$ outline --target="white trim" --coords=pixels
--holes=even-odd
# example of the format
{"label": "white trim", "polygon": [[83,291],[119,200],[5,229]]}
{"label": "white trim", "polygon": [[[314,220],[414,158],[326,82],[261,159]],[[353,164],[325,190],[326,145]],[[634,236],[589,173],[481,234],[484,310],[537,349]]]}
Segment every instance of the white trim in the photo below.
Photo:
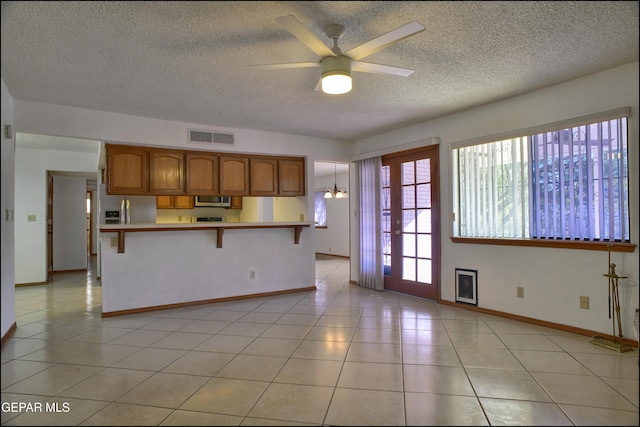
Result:
{"label": "white trim", "polygon": [[382,149],[359,154],[355,155],[350,158],[351,162],[355,162],[361,160],[378,156],[382,156],[411,149],[429,146],[436,145],[440,144],[440,137],[430,137],[424,139],[407,143],[386,148]]}
{"label": "white trim", "polygon": [[525,136],[577,126],[626,117],[630,117],[630,106],[616,109],[565,120],[534,126],[522,129],[514,130],[491,135],[460,141],[449,143],[449,150],[486,143],[500,141],[513,138]]}

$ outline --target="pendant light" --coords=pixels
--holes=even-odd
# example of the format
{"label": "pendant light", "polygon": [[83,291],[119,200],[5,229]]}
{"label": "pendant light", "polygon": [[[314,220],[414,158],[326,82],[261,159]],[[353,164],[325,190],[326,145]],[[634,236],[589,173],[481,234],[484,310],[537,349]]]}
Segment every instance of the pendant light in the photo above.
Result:
{"label": "pendant light", "polygon": [[338,164],[334,163],[334,188],[328,187],[324,195],[324,199],[335,198],[339,199],[342,198],[349,198],[345,187],[337,188],[337,165]]}

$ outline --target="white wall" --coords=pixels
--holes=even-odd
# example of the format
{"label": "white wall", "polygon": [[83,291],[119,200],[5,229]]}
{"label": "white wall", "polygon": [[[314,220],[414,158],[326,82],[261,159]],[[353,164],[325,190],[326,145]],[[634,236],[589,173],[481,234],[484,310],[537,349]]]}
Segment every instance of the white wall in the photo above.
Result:
{"label": "white wall", "polygon": [[[249,130],[215,127],[199,124],[166,121],[84,109],[16,100],[14,107],[16,122],[15,127],[19,132],[38,134],[91,139],[114,143],[146,145],[219,152],[230,151],[248,153],[303,156],[307,158],[307,165],[312,165],[317,157],[326,160],[347,161],[351,152],[351,143],[329,139]],[[306,197],[280,198],[281,203],[273,202],[273,221],[299,220],[300,213],[308,219],[313,211],[313,200]],[[235,144],[230,147],[223,144],[212,146],[194,145],[186,142],[187,129],[192,128],[205,130],[224,131],[234,133]],[[43,248],[41,253],[36,253],[35,260],[42,259],[42,270],[23,268],[19,283],[27,283],[44,281],[46,276],[45,265],[45,253]],[[30,193],[35,200],[36,208],[40,209],[40,198],[36,195],[43,194],[45,186],[36,189],[31,182],[29,188],[24,191],[18,191],[25,197]],[[306,167],[307,195],[313,187],[313,167]],[[49,169],[77,171],[77,166],[68,165]],[[16,248],[16,254],[28,254],[28,248]],[[314,238],[312,227],[307,232],[312,242]],[[100,210],[101,214],[108,208],[101,205]],[[44,210],[44,195],[41,202]],[[98,168],[94,166],[91,170],[95,172]]]}
{"label": "white wall", "polygon": [[[316,229],[315,249],[317,253],[329,254],[333,255],[350,257],[349,236],[350,223],[349,210],[350,198],[344,199],[337,199],[333,198],[326,200],[327,204],[327,228]],[[349,186],[349,173],[344,173],[333,176],[327,176],[316,179],[315,184],[315,191],[320,191],[324,192],[329,187],[333,188],[336,183],[339,188],[344,187],[347,189],[347,194],[351,193]]]}
{"label": "white wall", "polygon": [[[351,157],[378,150],[391,150],[433,137],[441,140],[440,165],[442,218],[443,227],[441,247],[442,263],[441,285],[443,300],[455,301],[454,267],[478,269],[478,302],[481,307],[611,334],[611,323],[608,319],[606,281],[601,278],[607,267],[606,252],[596,251],[455,244],[450,241],[450,144],[457,141],[500,133],[626,106],[631,107],[632,115],[629,120],[631,241],[637,245],[639,228],[638,175],[640,155],[638,145],[638,62],[552,87],[358,141],[354,144],[334,140],[238,129],[229,129],[173,122],[17,100],[13,100],[14,129],[21,132],[93,139],[104,141],[207,150],[206,148],[189,146],[186,142],[187,128],[235,132],[235,147],[215,147],[212,151],[233,151],[266,154],[306,155],[309,166],[316,160],[349,161]],[[633,337],[633,313],[638,303],[638,248],[632,253],[613,253],[612,258],[618,266],[618,274],[630,276],[620,283],[624,337]],[[2,328],[5,332],[14,321],[11,276],[4,267],[10,263],[12,235],[5,219],[2,232]],[[10,165],[5,168],[7,144],[2,145],[2,209],[13,207],[6,185],[13,175]],[[2,84],[2,121],[11,123],[11,98]],[[351,254],[357,260],[357,223],[352,221]],[[578,295],[588,295],[591,300],[591,310],[578,309]],[[307,196],[315,189],[312,171],[307,167]],[[514,288],[519,285],[525,287],[525,299],[517,299]],[[307,197],[307,216],[313,213],[313,197]],[[351,262],[351,278],[357,280],[357,262]],[[358,189],[352,188],[350,201],[352,214],[357,213],[352,199]],[[308,231],[315,242],[314,229]],[[16,200],[20,192],[16,184]],[[315,243],[308,249],[314,251]]]}
{"label": "white wall", "polygon": [[53,271],[79,270],[87,268],[87,234],[86,211],[86,199],[87,187],[86,178],[55,175],[53,181]]}
{"label": "white wall", "polygon": [[1,286],[1,331],[3,339],[15,321],[15,265],[14,242],[14,202],[15,140],[14,133],[9,138],[5,137],[4,129],[6,125],[11,125],[15,131],[13,120],[13,99],[9,93],[3,80],[0,80],[1,106],[0,110],[1,124],[1,183],[0,201],[1,229],[1,262],[0,266]]}
{"label": "white wall", "polygon": [[[109,246],[109,239],[116,234],[106,233],[102,235],[102,281],[103,313],[146,307],[230,297],[313,287],[315,279],[313,246],[308,231],[311,227],[305,227],[298,244],[294,243],[293,228],[237,229],[230,227],[225,229],[222,248],[216,247],[217,231],[211,230],[126,233],[125,253],[118,253],[117,248]],[[255,279],[250,279],[249,271],[255,271]]]}
{"label": "white wall", "polygon": [[[41,283],[46,282],[47,275],[46,244],[46,223],[47,171],[96,172],[98,168],[97,161],[99,155],[93,153],[56,150],[32,149],[17,146],[15,160],[16,166],[15,185],[15,283]],[[36,222],[27,221],[29,215],[36,215]],[[56,256],[54,252],[54,261]]]}
{"label": "white wall", "polygon": [[[607,273],[607,252],[584,250],[465,244],[451,242],[451,157],[449,145],[456,142],[605,111],[627,106],[631,107],[631,116],[628,121],[631,236],[631,242],[637,245],[639,241],[639,202],[638,93],[638,62],[637,62],[541,90],[355,142],[354,155],[389,149],[432,137],[440,137],[440,192],[442,233],[441,238],[441,296],[443,300],[455,301],[454,272],[456,267],[478,270],[478,306],[485,308],[609,334],[613,333],[611,320],[608,316],[608,281],[602,275]],[[617,265],[617,274],[630,277],[620,281],[620,293],[624,337],[634,338],[633,317],[638,306],[639,262],[637,246],[634,253],[612,253],[612,259]],[[579,309],[579,295],[590,296],[590,310]],[[524,286],[524,299],[516,298],[516,286]],[[352,276],[357,275],[357,263],[352,263]]]}

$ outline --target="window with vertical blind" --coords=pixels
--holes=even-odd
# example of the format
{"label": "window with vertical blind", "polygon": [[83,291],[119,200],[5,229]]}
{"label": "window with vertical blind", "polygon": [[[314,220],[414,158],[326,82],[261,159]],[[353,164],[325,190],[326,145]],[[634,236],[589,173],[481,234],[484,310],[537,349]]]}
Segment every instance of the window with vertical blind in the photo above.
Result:
{"label": "window with vertical blind", "polygon": [[325,190],[321,191],[316,191],[314,194],[314,210],[315,224],[316,228],[327,228],[327,213],[326,200],[324,197]]}
{"label": "window with vertical blind", "polygon": [[629,242],[629,193],[627,127],[627,108],[531,129],[489,142],[463,143],[453,149],[454,235],[462,237],[577,240],[582,241]]}

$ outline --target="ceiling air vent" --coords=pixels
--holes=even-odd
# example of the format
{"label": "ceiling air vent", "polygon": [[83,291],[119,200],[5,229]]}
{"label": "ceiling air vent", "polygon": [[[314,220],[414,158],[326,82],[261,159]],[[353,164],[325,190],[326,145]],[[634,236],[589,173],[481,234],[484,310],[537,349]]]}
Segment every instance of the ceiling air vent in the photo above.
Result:
{"label": "ceiling air vent", "polygon": [[208,131],[196,130],[192,130],[190,129],[188,133],[188,143],[221,144],[234,144],[234,135],[229,133],[224,133]]}

